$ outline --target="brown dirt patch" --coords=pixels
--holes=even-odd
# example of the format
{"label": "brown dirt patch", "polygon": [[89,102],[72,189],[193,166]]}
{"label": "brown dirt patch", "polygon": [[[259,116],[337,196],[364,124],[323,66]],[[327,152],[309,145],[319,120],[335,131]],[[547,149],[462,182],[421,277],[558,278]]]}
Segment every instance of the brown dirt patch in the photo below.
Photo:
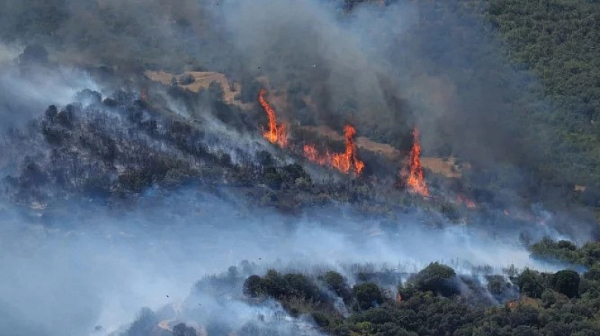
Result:
{"label": "brown dirt patch", "polygon": [[[424,168],[428,169],[434,173],[443,175],[450,178],[461,178],[461,169],[456,163],[456,159],[452,157],[446,159],[434,157],[422,157],[421,162]],[[400,160],[403,156],[400,151],[388,144],[380,143],[373,141],[366,137],[358,137],[356,143],[358,148],[381,154],[393,161]],[[344,136],[337,132],[326,126],[306,126],[304,129],[315,132],[321,135],[337,141],[344,141]]]}
{"label": "brown dirt patch", "polygon": [[151,80],[159,82],[165,85],[171,85],[172,79],[175,78],[180,79],[184,76],[190,75],[194,78],[194,82],[184,85],[179,85],[179,86],[191,91],[196,92],[208,88],[210,84],[214,81],[218,82],[222,86],[224,97],[224,101],[229,104],[238,106],[244,109],[249,109],[252,105],[251,103],[244,103],[234,98],[241,91],[241,87],[239,83],[233,83],[228,80],[224,74],[216,72],[188,72],[178,75],[174,75],[170,73],[162,71],[146,71],[145,74]]}

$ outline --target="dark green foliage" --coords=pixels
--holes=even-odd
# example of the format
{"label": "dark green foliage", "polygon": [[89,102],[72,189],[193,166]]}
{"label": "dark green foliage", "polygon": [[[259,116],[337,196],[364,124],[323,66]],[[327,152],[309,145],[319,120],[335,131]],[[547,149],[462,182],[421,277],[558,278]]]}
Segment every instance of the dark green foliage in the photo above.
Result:
{"label": "dark green foliage", "polygon": [[384,296],[382,291],[375,283],[368,282],[364,283],[358,284],[353,287],[353,293],[356,298],[359,308],[363,310],[378,306],[384,302]]}
{"label": "dark green foliage", "polygon": [[597,264],[593,266],[586,272],[585,272],[583,276],[584,278],[589,280],[600,281],[600,264]]}
{"label": "dark green foliage", "polygon": [[324,313],[318,312],[313,312],[311,315],[317,326],[321,327],[322,328],[326,328],[329,326],[330,322],[328,318]]}
{"label": "dark green foliage", "polygon": [[[187,85],[191,84],[195,82],[195,79],[193,75],[189,74],[185,74],[178,78],[173,77],[177,82],[178,84],[183,85]],[[212,87],[213,82],[211,82],[210,84]],[[222,90],[221,93],[222,95]]]}
{"label": "dark green foliage", "polygon": [[261,280],[260,276],[256,275],[252,275],[246,279],[243,285],[243,294],[249,297],[257,297],[261,292]]}
{"label": "dark green foliage", "polygon": [[521,292],[533,298],[540,298],[543,292],[544,288],[544,280],[542,276],[539,272],[529,269],[525,269],[519,276],[517,280],[518,285]]}
{"label": "dark green foliage", "polygon": [[418,290],[425,291],[431,291],[445,296],[449,296],[457,293],[457,290],[453,280],[456,274],[451,267],[436,262],[430,264],[413,277],[411,281]]}
{"label": "dark green foliage", "polygon": [[283,182],[284,182],[284,178],[279,173],[275,167],[266,167],[264,171],[264,176],[267,182],[268,186],[274,189],[280,189]]}
{"label": "dark green foliage", "polygon": [[264,295],[279,299],[292,298],[297,298],[305,300],[318,300],[320,297],[320,291],[311,279],[302,274],[293,274],[293,273],[282,275],[274,270],[269,270],[266,275],[262,278],[256,275],[253,275],[246,279],[243,285],[243,290],[245,295],[251,297],[256,297]]}
{"label": "dark green foliage", "polygon": [[580,248],[579,248],[572,243],[567,241],[562,241],[556,242],[547,237],[529,247],[532,252],[532,257],[551,260],[554,259],[559,261],[582,265],[590,267],[600,262],[600,244],[593,242],[589,242]]}
{"label": "dark green foliage", "polygon": [[343,299],[346,304],[350,303],[352,296],[352,292],[345,279],[342,275],[336,272],[332,271],[328,271],[323,275],[319,277],[324,283],[327,288]]}
{"label": "dark green foliage", "polygon": [[[385,283],[391,280],[389,272],[375,272],[367,267],[359,268],[372,282],[358,283],[349,294],[349,299],[345,303],[350,315],[346,316],[340,314],[333,301],[340,303],[335,297],[321,293],[314,281],[337,293],[344,293],[347,287],[344,277],[333,271],[325,272],[317,277],[296,273],[283,274],[271,269],[262,277],[254,275],[245,280],[243,290],[250,303],[256,303],[268,297],[278,300],[291,316],[309,315],[323,332],[334,335],[539,335],[596,335],[600,330],[596,312],[600,309],[600,281],[582,278],[578,290],[580,295],[572,295],[576,288],[577,273],[570,271],[561,271],[554,274],[546,274],[527,269],[513,279],[507,280],[501,275],[487,275],[488,287],[497,299],[485,303],[473,296],[489,297],[477,277],[459,276],[469,288],[450,297],[445,297],[416,286],[410,281],[399,288],[400,296],[393,297],[375,283]],[[451,279],[456,277],[453,270],[441,264],[432,264],[418,273],[425,279]],[[215,289],[230,287],[232,281],[238,281],[238,271],[234,267],[220,278],[221,286],[216,278],[209,281]],[[523,290],[520,296],[503,297],[507,288],[512,286],[511,281],[516,281]],[[202,287],[207,291],[209,286],[205,283]]]}
{"label": "dark green foliage", "polygon": [[508,285],[509,285],[503,276],[496,275],[498,276],[491,276],[487,277],[488,282],[487,287],[491,294],[494,295],[498,295],[502,294]]}
{"label": "dark green foliage", "polygon": [[[488,0],[489,6],[486,16],[499,31],[499,35],[506,43],[507,52],[513,61],[536,74],[543,87],[536,89],[550,98],[555,106],[552,113],[545,111],[535,111],[530,120],[539,120],[540,125],[534,127],[543,132],[542,136],[547,139],[551,150],[546,150],[548,162],[554,162],[555,166],[542,168],[576,174],[578,182],[585,180],[598,186],[596,167],[599,159],[597,150],[599,142],[596,120],[600,114],[600,50],[591,46],[600,43],[600,30],[596,24],[600,18],[600,2],[580,0],[568,1],[548,0],[544,1],[498,0]],[[572,164],[573,160],[581,163],[577,167]],[[597,202],[588,202],[592,206],[597,206]],[[556,134],[553,141],[549,134]]]}
{"label": "dark green foliage", "polygon": [[571,242],[570,241],[562,240],[557,242],[557,247],[560,249],[575,251],[577,248],[577,246]]}
{"label": "dark green foliage", "polygon": [[580,276],[577,272],[570,270],[562,270],[551,276],[550,280],[552,288],[558,292],[563,294],[570,298],[572,298],[578,295],[579,289]]}
{"label": "dark green foliage", "polygon": [[291,289],[291,295],[293,296],[302,298],[308,300],[315,300],[319,299],[320,292],[317,286],[306,276],[302,274],[285,274],[284,279],[288,284]]}

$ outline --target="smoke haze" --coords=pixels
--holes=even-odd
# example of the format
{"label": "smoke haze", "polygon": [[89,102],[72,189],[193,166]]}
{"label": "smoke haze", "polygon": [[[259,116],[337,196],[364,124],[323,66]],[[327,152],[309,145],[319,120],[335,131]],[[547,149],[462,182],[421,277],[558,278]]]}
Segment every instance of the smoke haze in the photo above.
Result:
{"label": "smoke haze", "polygon": [[[0,317],[8,321],[1,325],[12,326],[1,333],[17,335],[26,334],[31,326],[48,335],[90,335],[97,324],[107,332],[115,331],[132,321],[141,306],[159,310],[163,305],[184,301],[195,281],[247,260],[255,265],[252,271],[261,273],[271,266],[310,271],[314,266],[334,268],[344,272],[344,267],[356,263],[372,263],[393,268],[403,272],[415,272],[433,261],[445,262],[455,267],[459,273],[470,274],[475,266],[493,266],[498,271],[510,265],[548,270],[558,268],[530,260],[528,251],[517,243],[516,233],[494,239],[486,233],[451,226],[445,229],[428,229],[419,224],[419,216],[405,216],[396,227],[381,232],[380,221],[365,221],[348,214],[341,221],[339,214],[348,213],[343,209],[322,210],[296,218],[282,215],[272,211],[247,208],[239,199],[224,200],[202,191],[184,190],[166,198],[158,191],[149,191],[134,208],[116,209],[74,203],[48,214],[26,211],[20,213],[5,206],[1,213],[3,220],[0,257],[0,268],[5,276],[0,284],[1,311],[11,313]],[[254,309],[232,298],[224,299],[225,307],[212,302],[211,293],[199,297],[205,310],[194,312],[197,321],[209,322],[211,316],[231,316],[231,320],[219,321],[232,328],[257,318]],[[234,297],[240,294],[241,288],[227,289]]]}
{"label": "smoke haze", "polygon": [[[525,138],[518,117],[509,113],[507,101],[520,94],[532,79],[511,69],[501,56],[493,57],[493,65],[476,60],[478,55],[497,52],[498,44],[488,35],[489,27],[474,18],[459,16],[456,11],[439,18],[439,25],[422,26],[419,19],[439,16],[437,5],[398,1],[385,7],[374,4],[361,6],[351,13],[344,13],[340,2],[311,0],[195,1],[143,1],[125,0],[40,2],[9,0],[0,5],[2,38],[12,44],[42,43],[49,51],[50,64],[25,67],[18,60],[24,48],[0,43],[0,133],[41,116],[49,105],[66,106],[83,88],[98,91],[104,96],[123,87],[102,82],[85,69],[102,66],[126,77],[148,68],[178,73],[198,67],[225,73],[231,80],[289,92],[279,107],[284,119],[341,130],[345,122],[352,122],[360,134],[382,142],[395,139],[394,147],[405,152],[410,146],[410,130],[416,125],[423,130],[423,146],[430,156],[457,155],[481,170],[497,167],[513,172],[509,179],[496,181],[503,189],[497,198],[514,200],[534,172],[527,165],[539,158],[530,154],[540,139]],[[103,206],[90,200],[65,197],[48,209],[19,205],[4,200],[0,205],[0,335],[116,335],[125,331],[142,307],[149,307],[161,321],[177,318],[211,326],[212,330],[241,329],[250,324],[268,334],[320,334],[309,317],[292,318],[273,300],[254,307],[240,298],[240,283],[221,295],[191,287],[198,280],[219,273],[246,260],[254,274],[276,266],[310,272],[318,267],[329,267],[349,276],[348,265],[369,263],[413,273],[434,260],[452,265],[460,274],[473,274],[475,266],[490,266],[497,272],[510,265],[554,271],[558,267],[532,260],[518,238],[524,231],[534,240],[546,235],[559,239],[569,238],[581,243],[593,236],[591,227],[577,224],[568,230],[558,230],[550,224],[523,228],[517,220],[508,227],[497,227],[492,216],[471,218],[473,226],[453,224],[435,211],[390,212],[392,224],[379,218],[367,218],[344,204],[305,210],[291,216],[272,209],[252,207],[232,189],[214,191],[188,185],[168,193],[157,187],[149,188],[132,204]],[[208,130],[200,140],[212,151],[227,153],[234,165],[268,147],[260,138],[216,120],[202,104],[192,109],[174,98],[166,104],[183,119],[201,119]],[[54,5],[59,9],[45,13],[56,16],[56,27],[27,26],[20,37],[15,22],[27,12],[36,13]],[[501,71],[511,80],[500,88],[485,79]],[[570,213],[551,214],[541,206],[535,209],[541,218],[570,219]],[[17,164],[0,157],[0,178],[9,174]],[[443,24],[461,25],[464,36],[446,36]],[[161,151],[180,152],[177,148],[156,141],[149,145]],[[477,40],[484,50],[475,50],[468,42]],[[294,162],[296,158],[276,158],[283,162]],[[163,90],[156,95],[171,100]],[[517,200],[514,207],[528,207]]]}

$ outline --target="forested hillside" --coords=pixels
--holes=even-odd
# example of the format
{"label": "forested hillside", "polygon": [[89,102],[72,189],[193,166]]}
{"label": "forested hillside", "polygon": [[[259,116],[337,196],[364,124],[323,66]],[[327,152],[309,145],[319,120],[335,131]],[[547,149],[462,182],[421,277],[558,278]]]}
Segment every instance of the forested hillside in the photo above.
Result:
{"label": "forested hillside", "polygon": [[[198,335],[597,335],[600,325],[600,0],[77,0],[0,0],[0,233],[0,293],[0,334],[29,335],[28,328],[48,335],[149,336]],[[135,311],[146,306],[133,325]]]}
{"label": "forested hillside", "polygon": [[[542,108],[531,110],[529,120],[531,132],[542,138],[547,144],[548,160],[541,169],[556,169],[567,176],[574,183],[588,184],[595,189],[592,193],[597,194],[600,157],[600,143],[598,117],[600,113],[600,48],[600,2],[581,0],[577,1],[549,0],[545,1],[491,0],[485,16],[497,31],[504,44],[505,51],[515,66],[533,73],[532,89],[540,97],[544,97]],[[546,130],[542,127],[536,126],[536,122],[552,126]],[[591,203],[597,204],[597,195]]]}
{"label": "forested hillside", "polygon": [[[484,168],[489,169],[489,160],[481,160],[481,149],[473,148],[473,138],[487,146],[494,163],[516,165],[530,176],[523,185],[523,194],[531,195],[545,191],[545,185],[572,190],[575,184],[588,186],[584,202],[595,207],[600,199],[600,140],[597,121],[600,107],[600,52],[596,46],[600,43],[600,4],[596,1],[574,0],[523,1],[519,0],[457,0],[413,3],[419,14],[419,24],[410,26],[409,31],[411,37],[398,39],[386,52],[397,54],[400,61],[411,65],[403,73],[412,84],[424,75],[439,79],[452,78],[450,85],[456,93],[457,109],[464,111],[459,114],[449,113],[441,127],[425,130],[424,135],[435,134],[436,141],[425,148],[431,153],[439,155],[455,154],[470,162],[485,161]],[[165,69],[208,68],[235,74],[240,65],[227,59],[229,48],[225,32],[219,32],[219,23],[208,18],[207,13],[193,12],[204,19],[191,22],[190,14],[177,9],[190,7],[189,1],[179,0],[169,4],[152,3],[154,10],[168,12],[179,18],[165,33],[164,27],[145,25],[144,17],[134,15],[135,9],[125,4],[111,7],[87,4],[73,6],[66,1],[7,1],[0,6],[1,19],[1,37],[7,41],[32,41],[63,45],[61,52],[69,54],[74,47],[81,53],[106,64],[119,64],[130,68],[157,67]],[[406,146],[406,139],[395,124],[366,125],[359,131],[373,138],[402,148]],[[399,1],[344,0],[343,8],[351,13],[356,6],[370,3],[379,8]],[[110,38],[104,28],[130,39],[143,40],[143,51]],[[190,32],[202,32],[203,27],[210,27],[221,36],[200,33],[197,38],[187,40],[185,48],[175,41]],[[402,114],[410,113],[405,106],[400,106]],[[399,54],[403,50],[411,50],[407,57]],[[86,30],[79,30],[84,16]],[[290,98],[291,102],[298,103],[298,98]],[[417,114],[421,107],[413,106]],[[512,136],[505,137],[508,129]],[[443,102],[449,106],[456,102]]]}
{"label": "forested hillside", "polygon": [[[453,115],[446,122],[462,132],[473,133],[476,140],[485,142],[488,148],[496,148],[494,160],[498,166],[506,164],[516,165],[530,174],[517,187],[525,196],[553,193],[558,189],[563,198],[577,185],[585,186],[584,191],[576,198],[587,205],[596,207],[600,198],[600,139],[597,120],[600,112],[600,27],[600,2],[577,0],[573,1],[557,0],[532,1],[512,0],[471,0],[420,2],[414,5],[419,8],[419,25],[412,27],[411,34],[415,39],[402,40],[403,48],[414,50],[422,66],[415,69],[412,80],[425,71],[433,76],[453,78],[459,108],[464,111],[462,115]],[[436,151],[441,154],[451,151],[461,157],[476,162],[478,158],[466,137],[447,149],[439,141]],[[499,168],[489,175],[507,184],[506,172]],[[384,3],[380,1],[346,0],[346,8],[351,9],[366,2]],[[448,130],[438,130],[442,136],[454,137]],[[469,131],[467,125],[485,125]],[[504,137],[508,129],[512,137]]]}

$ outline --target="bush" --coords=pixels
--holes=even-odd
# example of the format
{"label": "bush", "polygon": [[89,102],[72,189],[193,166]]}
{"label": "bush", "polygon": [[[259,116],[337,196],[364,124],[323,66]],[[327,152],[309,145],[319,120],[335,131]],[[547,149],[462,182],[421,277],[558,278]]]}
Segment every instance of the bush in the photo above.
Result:
{"label": "bush", "polygon": [[540,298],[544,290],[544,284],[543,277],[536,271],[527,268],[520,274],[517,280],[518,285],[521,292],[533,298]]}
{"label": "bush", "polygon": [[578,295],[580,278],[578,273],[574,271],[570,270],[561,270],[553,275],[551,278],[551,282],[552,288],[558,292],[563,294],[570,298],[576,297]]}
{"label": "bush", "polygon": [[315,300],[319,298],[320,291],[317,287],[309,278],[302,274],[287,274],[282,278],[287,282],[289,287],[291,291],[287,296],[291,295],[300,298],[308,300]]}
{"label": "bush", "polygon": [[245,296],[252,297],[258,297],[261,292],[261,278],[257,275],[251,275],[251,276],[247,278],[244,282],[243,287],[243,293]]}
{"label": "bush", "polygon": [[583,275],[584,278],[589,280],[600,281],[600,265],[594,265],[585,273]]}
{"label": "bush", "polygon": [[356,298],[359,308],[365,310],[374,307],[383,303],[384,299],[383,293],[379,287],[375,284],[370,282],[365,282],[367,283],[358,284],[353,287],[353,292]]}
{"label": "bush", "polygon": [[193,75],[189,74],[184,74],[177,79],[177,82],[181,85],[187,85],[191,84],[195,82],[195,79]]}
{"label": "bush", "polygon": [[324,328],[329,326],[330,322],[327,316],[324,314],[320,312],[313,312],[311,315],[315,322],[319,327]]}
{"label": "bush", "polygon": [[488,282],[487,287],[489,291],[491,294],[496,296],[501,295],[508,286],[508,284],[506,280],[505,280],[503,276],[497,276],[499,275],[495,276],[490,276],[487,278]]}
{"label": "bush", "polygon": [[430,264],[414,276],[411,280],[417,289],[424,291],[429,291],[446,296],[450,296],[458,293],[458,290],[452,280],[456,276],[455,271],[450,267],[436,262]]}

